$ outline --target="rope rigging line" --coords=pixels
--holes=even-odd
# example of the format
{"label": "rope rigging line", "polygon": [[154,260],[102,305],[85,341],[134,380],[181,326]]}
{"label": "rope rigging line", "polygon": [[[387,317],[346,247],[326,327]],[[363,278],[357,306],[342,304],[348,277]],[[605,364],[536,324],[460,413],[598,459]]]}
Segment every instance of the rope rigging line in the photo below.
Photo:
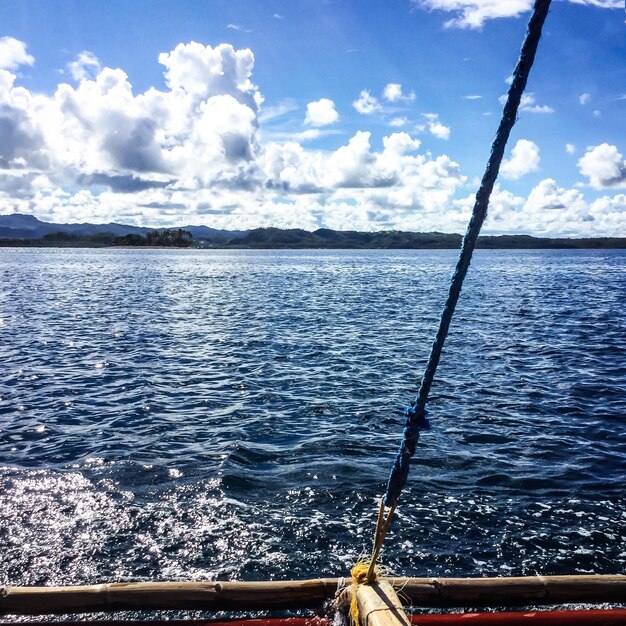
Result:
{"label": "rope rigging line", "polygon": [[[459,257],[452,278],[446,303],[443,309],[438,329],[416,399],[405,411],[406,420],[401,443],[389,479],[381,507],[375,534],[373,551],[368,570],[368,582],[374,579],[375,562],[390,524],[399,496],[407,480],[411,458],[414,454],[421,430],[428,428],[426,404],[444,344],[481,227],[486,217],[489,200],[497,177],[509,135],[517,119],[517,114],[521,100],[535,56],[544,23],[552,0],[535,0],[534,6],[508,95],[496,136],[491,147],[490,157],[477,194],[472,214],[462,245]],[[389,512],[384,516],[384,507],[389,507]]]}

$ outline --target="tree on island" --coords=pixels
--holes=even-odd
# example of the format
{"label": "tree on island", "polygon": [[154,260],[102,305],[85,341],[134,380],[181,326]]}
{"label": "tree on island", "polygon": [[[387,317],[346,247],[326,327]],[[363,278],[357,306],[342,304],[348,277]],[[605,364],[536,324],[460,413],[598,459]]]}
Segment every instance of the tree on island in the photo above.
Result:
{"label": "tree on island", "polygon": [[116,238],[115,245],[124,246],[148,246],[171,247],[188,247],[192,245],[192,232],[179,228],[177,229],[167,229],[150,231],[144,236],[136,234],[129,234]]}
{"label": "tree on island", "polygon": [[184,247],[192,245],[192,233],[179,227],[178,229],[167,229],[151,231],[146,234],[147,245]]}

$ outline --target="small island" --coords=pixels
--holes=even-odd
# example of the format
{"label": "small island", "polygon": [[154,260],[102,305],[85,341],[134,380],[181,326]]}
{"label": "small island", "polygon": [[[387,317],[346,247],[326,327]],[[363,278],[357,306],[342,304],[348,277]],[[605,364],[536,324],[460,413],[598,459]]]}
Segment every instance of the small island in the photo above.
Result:
{"label": "small island", "polygon": [[149,231],[145,235],[134,233],[129,233],[125,235],[116,235],[110,232],[105,232],[93,234],[83,234],[60,231],[49,233],[37,239],[20,239],[0,238],[0,246],[9,247],[137,247],[162,247],[187,248],[193,246],[193,235],[188,231],[178,228]]}

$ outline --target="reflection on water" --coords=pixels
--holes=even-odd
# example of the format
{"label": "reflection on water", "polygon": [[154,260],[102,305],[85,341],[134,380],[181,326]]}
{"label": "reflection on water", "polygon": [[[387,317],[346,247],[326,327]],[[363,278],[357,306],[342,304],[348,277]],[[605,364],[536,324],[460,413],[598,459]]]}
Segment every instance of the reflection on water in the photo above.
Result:
{"label": "reflection on water", "polygon": [[[289,251],[33,250],[0,250],[0,584],[51,584],[140,579],[251,579],[342,575],[370,543],[375,510],[400,436],[403,406],[412,398],[432,340],[456,253],[452,251]],[[542,573],[621,573],[626,563],[626,500],[622,486],[626,467],[626,306],[626,254],[621,251],[479,251],[469,274],[429,404],[434,428],[423,437],[383,560],[392,571],[406,575],[498,575]]]}

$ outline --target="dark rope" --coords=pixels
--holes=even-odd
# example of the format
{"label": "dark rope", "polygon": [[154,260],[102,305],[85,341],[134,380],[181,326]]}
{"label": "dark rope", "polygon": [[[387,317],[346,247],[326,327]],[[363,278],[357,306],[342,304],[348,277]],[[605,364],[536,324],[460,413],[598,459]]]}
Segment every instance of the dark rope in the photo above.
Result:
{"label": "dark rope", "polygon": [[549,9],[551,0],[535,0],[534,8],[528,27],[496,136],[491,148],[491,154],[477,194],[473,211],[462,245],[459,258],[453,275],[447,300],[442,313],[438,331],[432,346],[427,366],[416,399],[405,411],[406,421],[401,444],[390,475],[385,496],[385,506],[394,505],[408,478],[410,459],[414,454],[420,431],[428,427],[426,406],[428,397],[451,321],[471,259],[481,227],[486,217],[489,200],[493,189],[511,130],[516,121],[518,108],[533,64],[543,25]]}

